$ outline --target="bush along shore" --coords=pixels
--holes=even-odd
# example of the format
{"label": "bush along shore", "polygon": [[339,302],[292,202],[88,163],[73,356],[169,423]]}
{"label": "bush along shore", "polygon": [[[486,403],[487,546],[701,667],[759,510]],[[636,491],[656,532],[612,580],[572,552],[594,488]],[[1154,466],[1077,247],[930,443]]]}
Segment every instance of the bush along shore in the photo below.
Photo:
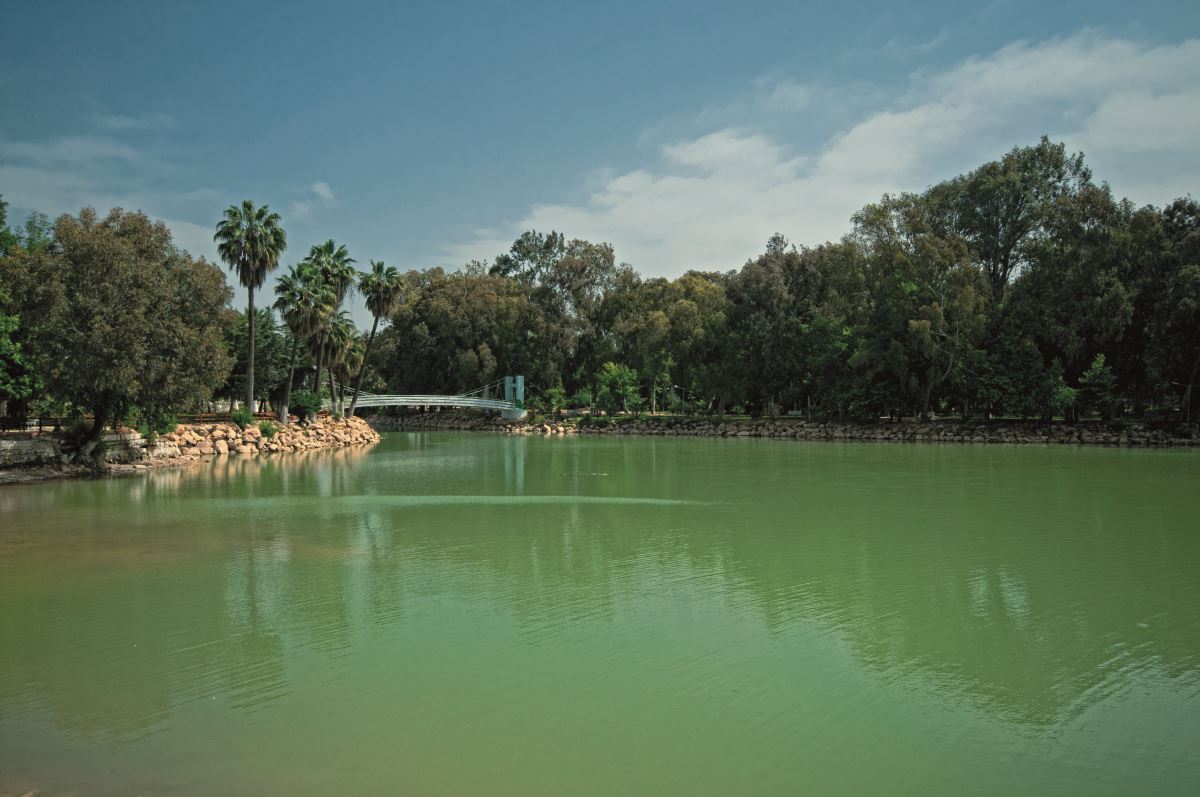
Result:
{"label": "bush along shore", "polygon": [[302,424],[277,425],[273,423],[241,426],[230,422],[183,424],[151,441],[134,431],[104,434],[104,455],[93,465],[78,464],[68,449],[69,445],[65,438],[49,433],[0,436],[0,484],[73,476],[123,473],[151,468],[177,466],[221,456],[252,456],[371,444],[379,441],[380,435],[364,420],[356,417],[346,418],[319,417]]}
{"label": "bush along shore", "polygon": [[466,413],[420,413],[398,416],[380,416],[369,418],[371,425],[380,430],[459,430],[564,436],[576,434],[777,438],[816,441],[851,441],[1091,445],[1141,447],[1200,447],[1200,429],[1197,424],[1165,426],[1138,422],[1108,422],[966,421],[949,419],[925,422],[844,422],[791,419],[724,420],[717,418],[661,417],[642,416],[586,417],[561,421],[528,421],[512,422]]}

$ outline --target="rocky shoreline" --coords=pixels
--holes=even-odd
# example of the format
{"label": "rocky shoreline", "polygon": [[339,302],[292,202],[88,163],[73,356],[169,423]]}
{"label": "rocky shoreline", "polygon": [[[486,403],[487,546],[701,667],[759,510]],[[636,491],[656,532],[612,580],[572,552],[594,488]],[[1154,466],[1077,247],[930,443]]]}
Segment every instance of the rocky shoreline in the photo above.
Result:
{"label": "rocky shoreline", "polygon": [[0,484],[23,483],[62,478],[129,473],[154,468],[176,467],[213,459],[218,456],[258,456],[369,444],[379,442],[380,436],[365,420],[355,417],[343,419],[321,417],[302,424],[280,425],[274,435],[267,436],[257,424],[242,429],[232,423],[183,424],[151,443],[134,431],[105,435],[107,450],[103,462],[97,470],[74,463],[61,449],[61,440],[48,433],[3,439],[3,455],[0,459]]}
{"label": "rocky shoreline", "polygon": [[145,446],[146,457],[150,459],[181,457],[191,459],[220,455],[251,455],[290,452],[379,442],[380,436],[364,419],[356,417],[341,419],[322,417],[305,423],[280,426],[274,436],[268,436],[257,426],[252,425],[242,429],[231,423],[180,425],[174,432],[160,436],[154,444]]}
{"label": "rocky shoreline", "polygon": [[394,416],[377,416],[367,419],[378,430],[465,430],[527,435],[629,435],[767,438],[815,441],[849,441],[976,444],[1046,444],[1142,447],[1200,447],[1200,427],[1196,424],[1167,427],[1147,423],[1090,421],[1075,423],[1023,421],[968,421],[948,420],[924,422],[836,422],[787,419],[737,421],[702,418],[681,418],[625,417],[574,422],[570,420],[538,423],[510,422],[474,414],[433,412]]}

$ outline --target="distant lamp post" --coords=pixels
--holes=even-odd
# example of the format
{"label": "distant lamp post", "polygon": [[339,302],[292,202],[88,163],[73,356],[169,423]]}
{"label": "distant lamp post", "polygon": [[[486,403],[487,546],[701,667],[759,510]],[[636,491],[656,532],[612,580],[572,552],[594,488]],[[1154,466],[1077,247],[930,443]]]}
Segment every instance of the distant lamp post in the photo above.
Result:
{"label": "distant lamp post", "polygon": [[684,387],[677,385],[672,385],[673,388],[682,392],[683,394],[683,401],[686,403],[688,400],[688,389]]}

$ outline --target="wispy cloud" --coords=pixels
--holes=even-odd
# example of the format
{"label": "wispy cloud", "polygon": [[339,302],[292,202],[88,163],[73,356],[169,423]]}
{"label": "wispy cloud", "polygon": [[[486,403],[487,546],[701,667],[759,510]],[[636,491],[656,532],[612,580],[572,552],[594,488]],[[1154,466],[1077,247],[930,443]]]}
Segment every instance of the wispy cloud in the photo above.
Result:
{"label": "wispy cloud", "polygon": [[112,113],[97,113],[92,118],[93,122],[99,127],[112,131],[154,131],[172,129],[178,124],[173,116],[163,113],[153,112],[134,116]]}
{"label": "wispy cloud", "polygon": [[139,158],[138,150],[112,137],[84,135],[54,137],[39,141],[12,141],[0,140],[0,162],[26,162],[44,165],[60,164],[91,165],[113,161],[131,161]]}
{"label": "wispy cloud", "polygon": [[879,49],[885,55],[897,61],[907,60],[919,56],[925,56],[939,48],[951,39],[950,31],[943,28],[931,37],[926,39],[914,41],[908,41],[894,36],[888,39]]}
{"label": "wispy cloud", "polygon": [[0,190],[16,211],[40,210],[51,215],[77,212],[84,207],[93,207],[102,213],[113,207],[145,211],[153,216],[166,219],[179,245],[198,255],[216,256],[210,233],[201,225],[181,219],[191,216],[202,218],[221,206],[223,194],[211,188],[174,189],[169,186],[177,180],[182,167],[159,156],[154,150],[129,144],[115,132],[110,135],[60,135],[38,140],[13,140],[0,138]]}
{"label": "wispy cloud", "polygon": [[[707,118],[727,120],[706,132],[659,146],[653,162],[635,170],[603,174],[583,204],[537,203],[512,223],[481,232],[444,253],[450,265],[499,253],[524,229],[557,229],[569,235],[613,242],[619,256],[648,274],[677,274],[690,267],[731,269],[758,251],[776,230],[803,244],[841,237],[853,212],[888,191],[919,190],[1046,134],[1084,151],[1099,176],[1138,202],[1163,203],[1200,185],[1200,94],[1191,78],[1200,68],[1200,40],[1155,45],[1083,31],[1073,36],[1035,43],[1020,42],[939,70],[914,71],[900,92],[801,83],[774,76],[749,86],[745,97]],[[828,119],[844,114],[852,118],[810,146],[797,146],[777,130],[780,113],[802,119],[817,106]],[[745,113],[739,124],[728,121],[730,108]],[[924,44],[937,47],[937,37]]]}
{"label": "wispy cloud", "polygon": [[332,190],[328,183],[324,181],[317,181],[309,188],[314,195],[327,202],[334,202],[334,195]]}
{"label": "wispy cloud", "polygon": [[288,217],[307,218],[319,207],[327,207],[335,203],[335,195],[327,181],[318,180],[310,185],[303,197],[289,202],[287,209]]}

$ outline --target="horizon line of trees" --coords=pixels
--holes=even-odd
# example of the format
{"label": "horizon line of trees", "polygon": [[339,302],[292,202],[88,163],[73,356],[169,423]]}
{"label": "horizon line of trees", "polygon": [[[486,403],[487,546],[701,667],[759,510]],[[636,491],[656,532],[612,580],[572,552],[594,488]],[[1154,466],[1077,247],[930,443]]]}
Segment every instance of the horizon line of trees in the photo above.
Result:
{"label": "horizon line of trees", "polygon": [[1159,415],[1194,422],[1200,406],[1200,206],[1188,196],[1160,208],[1135,206],[1094,179],[1082,156],[1044,138],[922,192],[887,195],[854,214],[849,235],[814,247],[793,245],[777,233],[760,255],[727,272],[690,271],[677,278],[643,278],[627,264],[616,264],[611,246],[528,231],[505,254],[450,274],[439,268],[407,272],[408,296],[392,317],[367,365],[393,390],[453,393],[511,373],[525,373],[541,410],[588,406],[613,411],[653,409],[723,413],[731,409],[756,415],[798,411],[815,417],[872,418],[956,413],[964,417],[1069,418]]}
{"label": "horizon line of trees", "polygon": [[[439,267],[402,273],[376,260],[359,273],[344,245],[320,243],[278,277],[269,306],[255,308],[255,298],[286,249],[280,216],[248,201],[228,208],[216,228],[217,252],[247,292],[246,312],[232,309],[232,291],[219,267],[176,248],[164,224],[116,208],[102,219],[90,208],[54,222],[32,213],[21,231],[8,229],[0,202],[0,398],[10,414],[51,407],[115,423],[135,411],[154,426],[176,413],[208,407],[215,396],[274,407],[285,423],[293,407],[313,408],[324,390],[340,412],[355,413],[358,389],[455,394],[512,374],[526,374],[533,410],[552,412],[568,406],[620,411],[803,413],[816,417],[869,418],[956,413],[966,417],[1160,416],[1191,422],[1200,408],[1200,206],[1188,196],[1162,208],[1134,206],[1094,179],[1082,156],[1044,139],[921,192],[886,195],[854,214],[849,235],[813,247],[796,246],[777,234],[738,270],[644,279],[630,265],[616,263],[612,246],[529,230],[497,258],[450,273]],[[344,303],[358,290],[373,318],[369,333],[356,330]]]}

